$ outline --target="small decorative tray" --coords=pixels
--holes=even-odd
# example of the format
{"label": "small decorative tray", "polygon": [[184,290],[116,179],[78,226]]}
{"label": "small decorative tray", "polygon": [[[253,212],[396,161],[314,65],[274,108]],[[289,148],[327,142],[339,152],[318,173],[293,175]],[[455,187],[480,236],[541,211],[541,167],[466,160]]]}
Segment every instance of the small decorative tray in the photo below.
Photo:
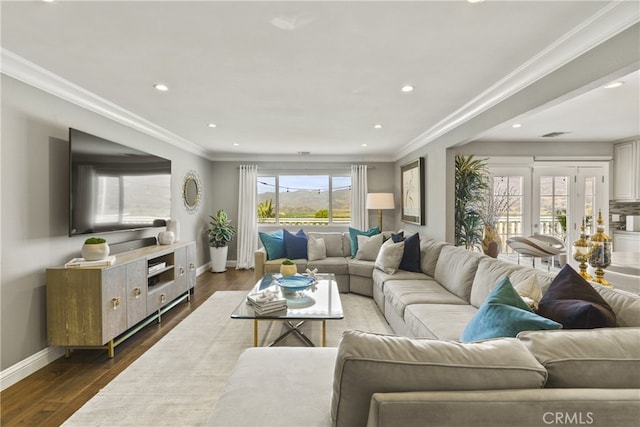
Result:
{"label": "small decorative tray", "polygon": [[285,290],[296,291],[301,291],[306,289],[312,286],[316,282],[314,278],[307,276],[284,276],[280,277],[274,278],[275,283],[281,287]]}

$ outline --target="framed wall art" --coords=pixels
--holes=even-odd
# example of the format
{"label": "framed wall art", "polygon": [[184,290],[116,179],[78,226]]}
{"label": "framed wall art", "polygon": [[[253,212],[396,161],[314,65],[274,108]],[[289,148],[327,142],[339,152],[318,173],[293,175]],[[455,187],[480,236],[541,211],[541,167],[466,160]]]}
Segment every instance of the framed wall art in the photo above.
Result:
{"label": "framed wall art", "polygon": [[425,171],[424,158],[421,157],[416,160],[401,166],[401,217],[402,221],[419,225],[425,225]]}

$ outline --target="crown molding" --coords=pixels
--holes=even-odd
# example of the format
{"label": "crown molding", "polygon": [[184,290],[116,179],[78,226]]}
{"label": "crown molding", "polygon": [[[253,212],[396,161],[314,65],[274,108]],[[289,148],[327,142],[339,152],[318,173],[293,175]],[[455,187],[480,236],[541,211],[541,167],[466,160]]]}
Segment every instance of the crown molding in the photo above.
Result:
{"label": "crown molding", "polygon": [[4,74],[85,109],[93,112],[121,124],[163,141],[204,158],[211,159],[210,154],[197,145],[91,92],[2,47],[0,54],[0,72]]}
{"label": "crown molding", "polygon": [[610,3],[590,18],[566,34],[469,102],[439,122],[407,144],[396,153],[394,160],[398,160],[434,141],[445,134],[459,127],[530,85],[546,76],[602,43],[629,28],[640,21],[640,10],[635,0],[623,0]]}

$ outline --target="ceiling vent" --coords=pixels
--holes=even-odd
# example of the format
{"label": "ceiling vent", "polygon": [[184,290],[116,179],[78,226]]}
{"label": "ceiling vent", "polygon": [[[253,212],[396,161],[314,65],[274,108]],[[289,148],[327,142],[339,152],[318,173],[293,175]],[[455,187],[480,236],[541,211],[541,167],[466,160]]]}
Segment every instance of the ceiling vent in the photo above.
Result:
{"label": "ceiling vent", "polygon": [[550,138],[559,136],[570,132],[558,131],[560,132],[556,131],[558,132],[551,132],[541,136],[544,138]]}
{"label": "ceiling vent", "polygon": [[298,151],[297,154],[300,155],[309,155],[312,154],[308,151]]}

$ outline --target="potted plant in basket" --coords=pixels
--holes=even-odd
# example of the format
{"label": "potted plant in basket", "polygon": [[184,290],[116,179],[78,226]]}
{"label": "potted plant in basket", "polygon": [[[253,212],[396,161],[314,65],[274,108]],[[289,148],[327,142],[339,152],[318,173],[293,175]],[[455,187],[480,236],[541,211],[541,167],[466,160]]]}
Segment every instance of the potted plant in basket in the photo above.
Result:
{"label": "potted plant in basket", "polygon": [[221,209],[214,215],[210,216],[209,229],[209,241],[211,260],[210,272],[222,272],[226,271],[226,263],[228,251],[228,244],[232,239],[236,231],[235,227],[231,225],[231,221],[225,211]]}
{"label": "potted plant in basket", "polygon": [[88,261],[96,261],[106,259],[109,255],[110,249],[107,243],[106,239],[97,237],[92,237],[87,239],[86,239],[81,249],[81,253],[83,258]]}
{"label": "potted plant in basket", "polygon": [[285,258],[282,262],[281,266],[280,267],[280,273],[284,276],[292,276],[296,275],[297,271],[297,267],[293,261],[291,259]]}

